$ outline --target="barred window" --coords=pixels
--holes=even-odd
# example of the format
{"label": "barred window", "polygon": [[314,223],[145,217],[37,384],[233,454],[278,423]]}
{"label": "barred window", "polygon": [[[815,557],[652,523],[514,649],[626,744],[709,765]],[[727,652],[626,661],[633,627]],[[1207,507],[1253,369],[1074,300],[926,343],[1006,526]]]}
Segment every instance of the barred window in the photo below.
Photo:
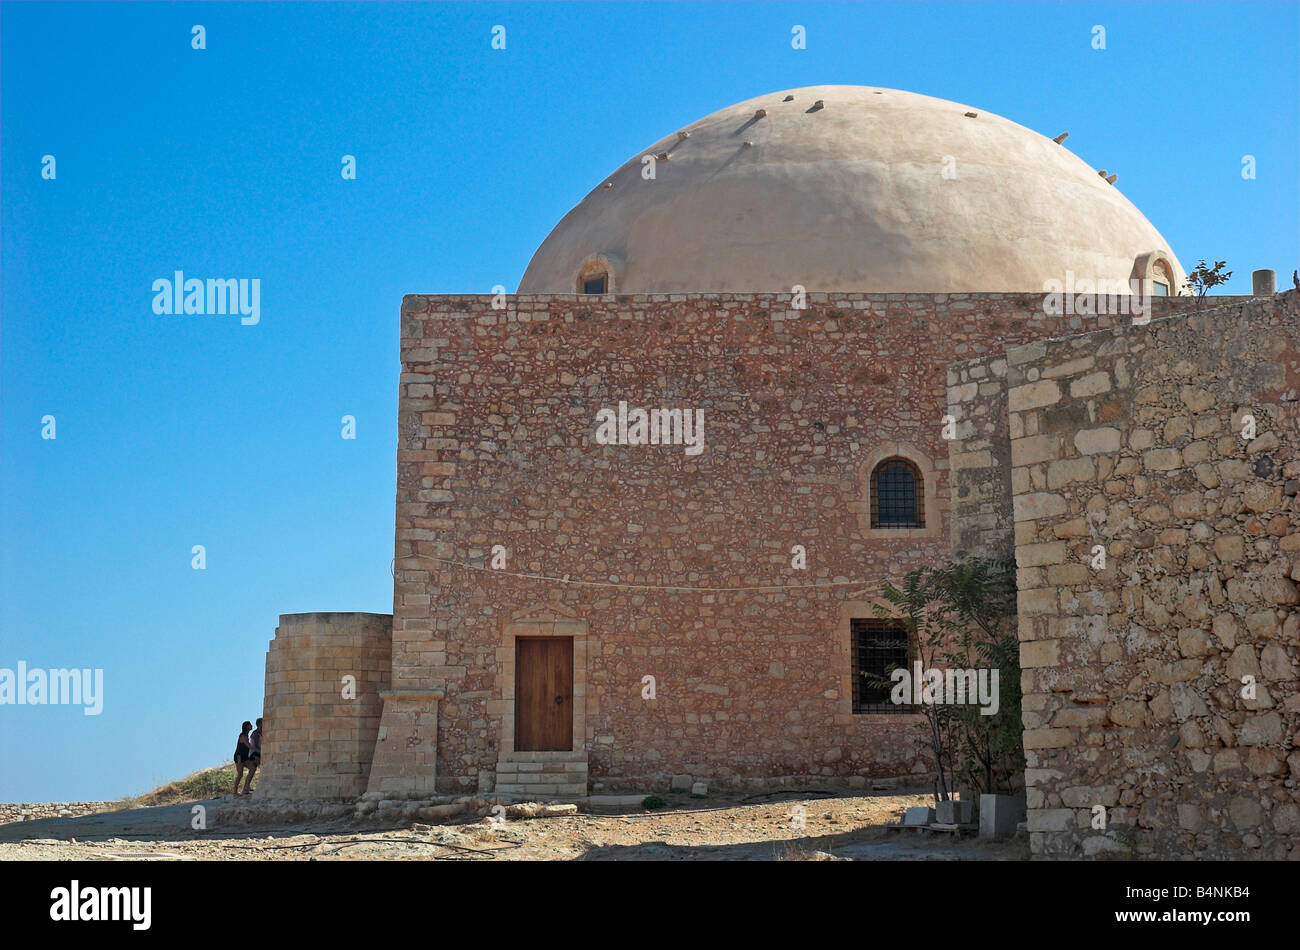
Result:
{"label": "barred window", "polygon": [[883,620],[851,619],[850,624],[853,678],[853,713],[885,713],[904,714],[913,712],[913,706],[893,703],[889,698],[894,684],[890,681],[890,673],[897,668],[907,668],[910,660],[909,643],[905,625],[901,621]]}
{"label": "barred window", "polygon": [[583,294],[599,295],[607,293],[607,275],[603,273],[592,277],[583,278]]}
{"label": "barred window", "polygon": [[920,528],[925,527],[923,477],[916,465],[903,457],[891,457],[880,462],[872,472],[870,480],[871,528]]}

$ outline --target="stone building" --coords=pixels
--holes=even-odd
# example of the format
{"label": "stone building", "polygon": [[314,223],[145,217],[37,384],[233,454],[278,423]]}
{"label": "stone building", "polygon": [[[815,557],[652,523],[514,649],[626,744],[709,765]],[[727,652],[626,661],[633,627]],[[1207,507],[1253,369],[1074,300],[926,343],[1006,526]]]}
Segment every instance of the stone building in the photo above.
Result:
{"label": "stone building", "polygon": [[[266,783],[282,795],[417,798],[443,792],[578,796],[591,792],[664,788],[681,773],[726,786],[843,782],[926,774],[930,767],[917,716],[892,705],[866,675],[907,657],[909,646],[876,610],[880,581],[975,550],[1007,552],[1022,541],[1021,506],[1043,504],[1067,522],[1084,515],[1035,498],[1071,494],[1059,472],[1083,473],[1073,450],[1020,465],[1021,443],[1085,421],[1091,407],[1023,406],[1024,393],[1058,373],[1018,367],[1080,339],[1122,339],[1136,318],[1160,327],[1195,303],[1177,295],[1185,273],[1165,240],[1113,184],[1058,142],[979,109],[895,90],[826,85],[771,94],[721,110],[650,145],[597,185],[542,242],[513,296],[406,296],[402,308],[392,630],[377,620],[284,617],[268,657]],[[1087,846],[1071,823],[1102,782],[1093,757],[1035,743],[1092,722],[1053,692],[1050,664],[1085,662],[1043,615],[1023,615],[1032,822],[1043,852]],[[1092,578],[1034,550],[1021,573],[1022,609],[1069,587],[1081,601]],[[1113,367],[1106,420],[1147,418],[1129,383],[1148,369],[1131,356],[1124,386]],[[1139,473],[1119,461],[1101,477],[1101,495],[1138,491]],[[1177,634],[1147,626],[1143,650],[1177,642]],[[340,699],[338,681],[355,661],[356,699]],[[1077,399],[1095,398],[1100,379],[1082,370]],[[1070,622],[1075,601],[1062,594],[1056,626]],[[1050,287],[1062,289],[1070,306],[1044,303]],[[1135,567],[1132,540],[1113,571]],[[1159,708],[1188,701],[1170,685]]]}

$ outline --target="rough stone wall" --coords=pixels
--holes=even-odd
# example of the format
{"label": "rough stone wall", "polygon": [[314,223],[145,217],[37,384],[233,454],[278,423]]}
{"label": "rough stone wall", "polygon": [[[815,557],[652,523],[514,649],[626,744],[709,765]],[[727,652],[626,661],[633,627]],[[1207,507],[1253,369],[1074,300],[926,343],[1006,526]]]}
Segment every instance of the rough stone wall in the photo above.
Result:
{"label": "rough stone wall", "polygon": [[[490,297],[408,296],[403,300],[393,661],[394,690],[446,690],[436,706],[439,790],[489,788],[513,702],[506,625],[547,612],[586,631],[583,735],[592,788],[647,788],[683,772],[725,784],[780,778],[812,782],[914,773],[928,768],[915,718],[852,714],[848,617],[869,617],[880,579],[949,557],[947,445],[941,436],[947,368],[956,361],[1002,352],[1004,344],[1113,325],[1116,316],[1044,316],[1041,295],[809,295],[809,310],[793,311],[785,295],[517,296],[495,311]],[[903,443],[934,461],[926,479],[936,490],[924,535],[868,532],[865,467]],[[624,400],[631,406],[704,409],[706,450],[696,457],[670,446],[602,446],[594,442],[596,412]],[[651,591],[517,577],[487,567],[494,544],[509,551],[508,571],[608,584],[725,588],[801,584],[829,586],[774,592]],[[386,775],[396,776],[409,739],[390,732],[379,753]],[[807,571],[791,569],[793,545],[807,547]],[[642,677],[656,676],[657,699],[642,699]],[[1157,312],[1181,302],[1156,300]]]}
{"label": "rough stone wall", "polygon": [[[1300,458],[1297,454],[1297,392],[1300,382],[1296,292],[1007,350],[1007,399],[1011,451],[1031,845],[1035,856],[1088,856],[1111,852],[1168,858],[1300,858],[1300,618],[1296,582],[1300,575]],[[1105,807],[1106,831],[1094,829],[1095,806]],[[1242,438],[1245,414],[1256,419],[1254,438]],[[1243,677],[1253,677],[1256,693],[1243,692]]]}
{"label": "rough stone wall", "polygon": [[954,559],[972,558],[1001,559],[1010,557],[1014,547],[1011,489],[1010,443],[1006,407],[1006,357],[1000,354],[958,364],[948,371],[947,406],[957,436],[949,441],[949,472],[952,513],[952,546]]}
{"label": "rough stone wall", "polygon": [[111,811],[121,806],[120,800],[111,802],[86,802],[0,803],[0,825],[26,821],[32,821],[50,818],[79,817]]}
{"label": "rough stone wall", "polygon": [[[264,708],[263,764],[255,781],[259,798],[357,798],[365,791],[378,731],[382,705],[381,692],[386,690],[391,676],[391,615],[363,613],[311,613],[282,615],[267,654]],[[344,676],[356,677],[355,698],[344,698]]]}

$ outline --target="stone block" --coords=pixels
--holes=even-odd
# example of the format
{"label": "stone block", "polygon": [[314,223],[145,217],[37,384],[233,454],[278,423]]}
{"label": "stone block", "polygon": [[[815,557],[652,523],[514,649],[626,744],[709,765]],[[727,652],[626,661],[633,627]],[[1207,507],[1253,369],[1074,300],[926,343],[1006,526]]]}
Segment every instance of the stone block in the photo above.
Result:
{"label": "stone block", "polygon": [[1100,427],[1095,429],[1081,430],[1075,434],[1074,443],[1077,450],[1084,455],[1115,452],[1119,450],[1121,442],[1121,435],[1118,429],[1111,427]]}
{"label": "stone block", "polygon": [[1058,494],[1041,492],[1015,496],[1013,502],[1014,520],[1018,522],[1062,515],[1067,509],[1065,498]]}
{"label": "stone block", "polygon": [[1105,786],[1074,786],[1061,790],[1061,803],[1070,808],[1091,808],[1098,805],[1112,807],[1119,803],[1119,791],[1117,786],[1109,785]]}
{"label": "stone block", "polygon": [[1183,465],[1181,453],[1178,449],[1170,448],[1161,448],[1157,449],[1151,449],[1143,453],[1142,458],[1145,468],[1152,471],[1167,471],[1179,468]]}
{"label": "stone block", "polygon": [[1008,391],[1008,408],[1012,411],[1023,411],[1054,404],[1060,400],[1062,394],[1059,386],[1054,380],[1045,379],[1012,388]]}
{"label": "stone block", "polygon": [[1037,749],[1052,749],[1069,747],[1076,744],[1076,733],[1073,729],[1048,727],[1050,728],[1028,729],[1023,732],[1023,745],[1026,750]]}
{"label": "stone block", "polygon": [[1052,725],[1062,728],[1077,728],[1085,729],[1106,723],[1109,719],[1109,714],[1105,707],[1099,706],[1082,706],[1061,709],[1056,712],[1051,721]]}
{"label": "stone block", "polygon": [[1282,720],[1278,713],[1272,712],[1266,714],[1249,718],[1241,725],[1239,732],[1239,740],[1242,746],[1272,745],[1279,745],[1282,738]]}
{"label": "stone block", "polygon": [[[979,837],[997,839],[1014,836],[1017,824],[1026,818],[1026,802],[1024,797],[1003,795],[981,794],[979,801]],[[1046,811],[1039,809],[1029,814],[1029,831],[1056,830],[1064,830],[1068,825],[1060,827],[1040,827],[1035,827],[1035,816],[1052,815],[1055,811]],[[1073,815],[1067,810],[1055,810],[1064,811],[1066,815]]]}
{"label": "stone block", "polygon": [[1244,832],[1252,831],[1262,823],[1263,813],[1260,801],[1257,797],[1244,795],[1232,799],[1228,808],[1229,817],[1237,830]]}
{"label": "stone block", "polygon": [[914,806],[906,809],[902,824],[910,826],[923,826],[928,825],[934,822],[936,817],[935,809],[924,806]]}
{"label": "stone block", "polygon": [[1223,563],[1237,563],[1244,559],[1244,541],[1239,535],[1224,535],[1215,539],[1213,547],[1216,558]]}
{"label": "stone block", "polygon": [[1021,666],[1027,668],[1055,666],[1059,661],[1059,640],[1041,640],[1040,641],[1024,642],[1020,646]]}
{"label": "stone block", "polygon": [[1016,550],[1016,563],[1021,568],[1027,568],[1060,564],[1066,560],[1067,554],[1067,549],[1064,541],[1055,541],[1035,544],[1019,545]]}
{"label": "stone block", "polygon": [[462,803],[451,803],[420,808],[416,809],[416,816],[423,820],[437,822],[463,814],[466,810],[466,805]]}
{"label": "stone block", "polygon": [[1070,587],[1089,583],[1093,576],[1091,569],[1082,563],[1068,563],[1064,564],[1055,564],[1048,567],[1047,584],[1058,587]]}
{"label": "stone block", "polygon": [[974,802],[969,800],[948,800],[937,802],[935,810],[937,822],[943,824],[969,824],[975,819]]}
{"label": "stone block", "polygon": [[1093,481],[1096,477],[1096,463],[1091,457],[1082,457],[1071,459],[1064,459],[1051,462],[1047,468],[1047,487],[1054,490],[1071,483]]}
{"label": "stone block", "polygon": [[1070,383],[1070,396],[1074,398],[1086,397],[1100,394],[1110,391],[1112,387],[1109,373],[1101,371],[1078,378]]}
{"label": "stone block", "polygon": [[1034,435],[1014,439],[1011,443],[1011,461],[1013,466],[1026,466],[1059,458],[1061,446],[1059,436]]}
{"label": "stone block", "polygon": [[1053,587],[1034,590],[1020,591],[1018,595],[1018,609],[1022,619],[1029,616],[1054,613],[1059,610],[1059,600],[1057,591]]}

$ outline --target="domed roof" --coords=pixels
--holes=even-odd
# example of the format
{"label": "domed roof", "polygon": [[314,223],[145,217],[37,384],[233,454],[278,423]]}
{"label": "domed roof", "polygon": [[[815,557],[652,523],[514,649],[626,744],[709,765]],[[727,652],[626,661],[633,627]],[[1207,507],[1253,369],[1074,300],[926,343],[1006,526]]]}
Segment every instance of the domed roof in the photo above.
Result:
{"label": "domed roof", "polygon": [[[1041,291],[1048,279],[1128,280],[1149,275],[1152,262],[1164,257],[1175,294],[1185,275],[1164,238],[1118,190],[1064,146],[1007,119],[957,103],[898,90],[852,86],[816,86],[761,96],[715,112],[635,154],[566,215],[536,251],[520,283],[519,293],[574,293],[584,267],[612,269],[612,293],[787,292],[797,283],[810,291],[909,292]],[[663,156],[654,163],[654,179],[643,178],[643,155]]]}

